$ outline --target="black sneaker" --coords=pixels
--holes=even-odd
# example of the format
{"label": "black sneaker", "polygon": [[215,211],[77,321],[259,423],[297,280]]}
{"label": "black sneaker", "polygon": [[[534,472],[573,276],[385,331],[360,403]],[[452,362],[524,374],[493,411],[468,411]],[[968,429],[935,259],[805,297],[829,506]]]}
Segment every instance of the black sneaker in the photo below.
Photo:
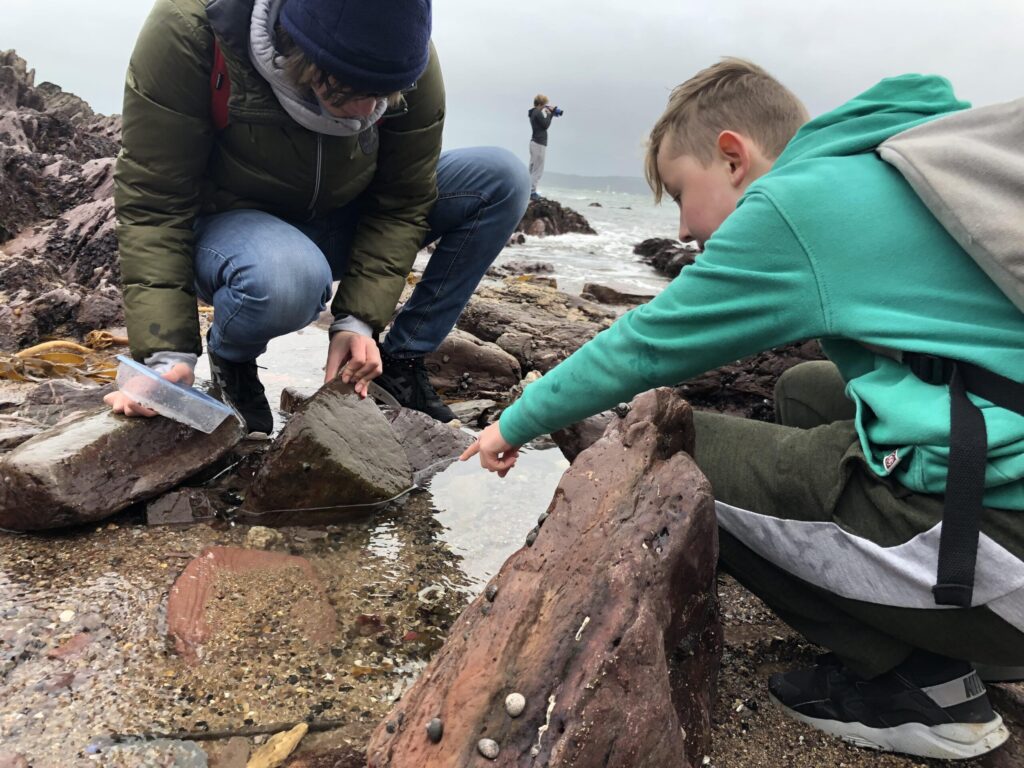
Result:
{"label": "black sneaker", "polygon": [[207,349],[213,383],[223,396],[242,416],[250,433],[261,432],[269,435],[273,429],[273,416],[263,386],[259,380],[257,365],[254,361],[239,363],[223,359]]}
{"label": "black sneaker", "polygon": [[457,417],[443,402],[429,381],[428,373],[422,357],[403,359],[394,358],[382,353],[383,373],[373,380],[390,394],[404,407],[420,411],[441,422],[449,422]]}
{"label": "black sneaker", "polygon": [[909,659],[894,670],[870,680],[862,679],[833,657],[823,657],[814,668],[772,675],[768,684],[771,699],[789,716],[858,746],[930,758],[963,759],[979,756],[999,747],[1010,736],[1001,717],[992,710],[983,683],[969,663],[916,651]]}

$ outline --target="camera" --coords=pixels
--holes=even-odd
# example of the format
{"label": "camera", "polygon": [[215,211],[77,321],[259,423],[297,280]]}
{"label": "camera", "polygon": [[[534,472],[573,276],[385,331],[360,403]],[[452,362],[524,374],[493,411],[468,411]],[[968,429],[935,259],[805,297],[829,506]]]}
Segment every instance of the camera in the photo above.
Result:
{"label": "camera", "polygon": [[561,108],[556,106],[552,108],[552,112],[553,116],[558,117],[563,116],[564,112]]}

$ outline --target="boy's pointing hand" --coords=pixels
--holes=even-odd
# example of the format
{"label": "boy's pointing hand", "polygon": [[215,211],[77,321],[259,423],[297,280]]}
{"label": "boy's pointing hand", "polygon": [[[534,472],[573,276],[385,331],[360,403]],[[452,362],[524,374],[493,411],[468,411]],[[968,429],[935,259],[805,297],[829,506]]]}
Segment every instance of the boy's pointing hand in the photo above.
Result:
{"label": "boy's pointing hand", "polygon": [[500,477],[505,477],[514,466],[519,453],[519,447],[507,443],[502,436],[499,427],[499,423],[495,422],[481,432],[476,442],[469,446],[460,457],[460,461],[465,461],[475,455],[479,454],[481,466],[490,471],[497,472]]}

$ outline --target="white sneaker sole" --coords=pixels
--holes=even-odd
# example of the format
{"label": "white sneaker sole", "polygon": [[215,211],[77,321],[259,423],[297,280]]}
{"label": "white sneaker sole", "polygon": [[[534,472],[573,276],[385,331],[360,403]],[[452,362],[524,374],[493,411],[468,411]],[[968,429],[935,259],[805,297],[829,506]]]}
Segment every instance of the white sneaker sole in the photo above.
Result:
{"label": "white sneaker sole", "polygon": [[809,717],[787,707],[773,695],[769,693],[770,700],[788,716],[859,747],[939,759],[968,759],[985,754],[1002,745],[1009,738],[1009,733],[998,713],[990,722],[975,724],[953,723],[930,726],[918,723],[909,723],[889,728],[873,728],[856,722],[850,723]]}

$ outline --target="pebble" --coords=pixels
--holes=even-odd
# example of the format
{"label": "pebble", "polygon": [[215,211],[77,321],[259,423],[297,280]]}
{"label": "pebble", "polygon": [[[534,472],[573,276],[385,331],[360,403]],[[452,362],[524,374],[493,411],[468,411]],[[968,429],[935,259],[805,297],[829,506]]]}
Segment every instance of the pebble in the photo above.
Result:
{"label": "pebble", "polygon": [[538,516],[537,523],[538,527],[543,525],[548,517],[548,512],[543,512]]}
{"label": "pebble", "polygon": [[485,590],[485,597],[489,602],[493,602],[498,592],[498,587],[494,584],[489,584]]}
{"label": "pebble", "polygon": [[494,740],[485,738],[478,741],[477,748],[481,755],[490,760],[496,759],[500,750],[499,745]]}
{"label": "pebble", "polygon": [[443,724],[440,718],[433,718],[426,727],[428,737],[432,743],[439,743],[442,738],[444,729]]}
{"label": "pebble", "polygon": [[532,547],[537,537],[539,532],[539,528],[533,528],[528,534],[526,538],[526,545]]}
{"label": "pebble", "polygon": [[526,704],[525,696],[517,692],[513,692],[506,697],[505,702],[505,707],[507,712],[511,717],[516,718],[524,711]]}
{"label": "pebble", "polygon": [[442,586],[434,584],[427,587],[421,590],[417,593],[418,600],[423,604],[431,606],[439,604],[445,596],[445,591]]}
{"label": "pebble", "polygon": [[64,610],[59,615],[59,620],[64,623],[69,623],[74,619],[76,615],[75,611],[71,610]]}
{"label": "pebble", "polygon": [[273,529],[262,526],[252,526],[246,534],[244,545],[248,548],[253,549],[269,550],[284,543],[284,538],[281,533]]}

